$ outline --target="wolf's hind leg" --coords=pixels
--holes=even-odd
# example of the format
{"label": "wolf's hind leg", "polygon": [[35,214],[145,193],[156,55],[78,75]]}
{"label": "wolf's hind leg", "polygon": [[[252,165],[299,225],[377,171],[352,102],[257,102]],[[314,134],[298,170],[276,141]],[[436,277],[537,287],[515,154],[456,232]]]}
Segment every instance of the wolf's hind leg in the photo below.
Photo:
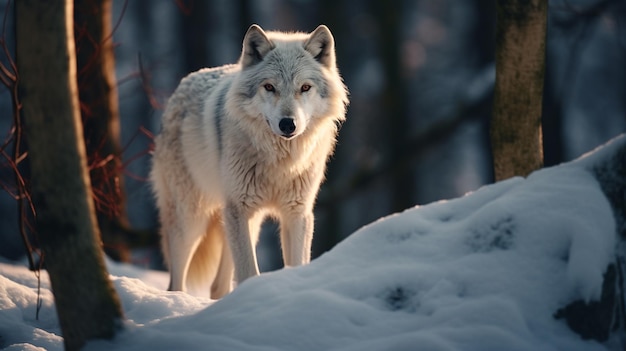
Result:
{"label": "wolf's hind leg", "polygon": [[173,291],[180,291],[184,289],[185,267],[189,264],[190,254],[192,249],[191,245],[186,246],[177,243],[182,235],[182,230],[178,217],[175,204],[170,198],[166,196],[167,192],[163,193],[157,198],[159,210],[159,219],[161,223],[160,231],[162,252],[170,274],[170,281],[168,290]]}
{"label": "wolf's hind leg", "polygon": [[170,282],[169,291],[187,291],[186,281],[189,268],[193,255],[201,241],[206,228],[206,220],[201,220],[197,218],[196,220],[187,221],[186,225],[182,225],[178,220],[177,225],[171,226],[163,229],[167,232],[166,239],[168,242],[169,265],[170,273]]}

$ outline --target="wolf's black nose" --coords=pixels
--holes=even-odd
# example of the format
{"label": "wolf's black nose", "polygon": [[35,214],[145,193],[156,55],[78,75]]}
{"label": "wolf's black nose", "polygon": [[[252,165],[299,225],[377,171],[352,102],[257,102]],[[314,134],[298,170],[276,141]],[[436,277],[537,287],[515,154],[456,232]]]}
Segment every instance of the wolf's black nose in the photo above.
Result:
{"label": "wolf's black nose", "polygon": [[286,135],[290,135],[294,133],[296,129],[295,120],[292,118],[282,118],[279,122],[279,127],[280,131]]}

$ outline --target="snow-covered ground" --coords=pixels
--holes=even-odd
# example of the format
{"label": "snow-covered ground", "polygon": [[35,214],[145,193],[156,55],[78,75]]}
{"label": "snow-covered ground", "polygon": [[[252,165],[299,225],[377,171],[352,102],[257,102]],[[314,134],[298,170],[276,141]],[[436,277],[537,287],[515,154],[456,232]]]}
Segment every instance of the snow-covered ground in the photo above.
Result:
{"label": "snow-covered ground", "polygon": [[[526,179],[516,178],[482,188],[461,198],[409,209],[382,219],[359,230],[326,254],[304,267],[285,269],[248,280],[229,295],[217,302],[180,293],[163,291],[167,283],[167,274],[109,263],[113,281],[122,301],[126,317],[125,330],[113,341],[97,341],[89,344],[87,350],[436,350],[596,350],[617,349],[620,341],[614,338],[605,344],[583,340],[553,315],[557,310],[578,299],[593,300],[600,297],[603,273],[615,255],[615,223],[610,206],[592,175],[586,170],[589,162],[583,159],[573,163],[536,172]],[[16,264],[0,263],[0,347],[9,350],[62,350],[63,346],[47,276],[43,273],[41,289],[42,308],[36,321],[37,281],[33,273]]]}

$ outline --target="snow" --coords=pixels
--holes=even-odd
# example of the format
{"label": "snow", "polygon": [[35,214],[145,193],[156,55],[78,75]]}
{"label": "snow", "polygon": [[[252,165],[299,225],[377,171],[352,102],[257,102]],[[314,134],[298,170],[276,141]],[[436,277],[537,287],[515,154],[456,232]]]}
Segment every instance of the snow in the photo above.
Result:
{"label": "snow", "polygon": [[[381,219],[359,230],[326,254],[306,266],[281,270],[250,279],[220,301],[164,290],[168,279],[166,274],[108,262],[109,272],[122,301],[126,318],[124,330],[115,339],[90,342],[86,350],[194,350],[200,348],[219,350],[570,350],[607,350],[616,346],[582,339],[567,327],[565,321],[554,318],[555,312],[575,300],[596,300],[600,297],[603,274],[613,259],[616,242],[615,223],[609,204],[591,173],[589,158],[606,153],[610,146],[576,162],[535,172],[527,178],[515,178],[484,187],[461,198],[413,208]],[[35,319],[37,300],[37,280],[33,273],[17,263],[0,263],[0,346],[8,350],[62,350],[63,346],[47,275],[42,271],[40,320]]]}

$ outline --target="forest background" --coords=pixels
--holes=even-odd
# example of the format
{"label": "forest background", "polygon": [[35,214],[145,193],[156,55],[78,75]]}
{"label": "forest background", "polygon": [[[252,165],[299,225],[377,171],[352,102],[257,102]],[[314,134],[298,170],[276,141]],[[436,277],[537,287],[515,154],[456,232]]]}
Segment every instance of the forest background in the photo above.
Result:
{"label": "forest background", "polygon": [[[486,0],[359,1],[355,0],[330,1],[284,0],[248,1],[113,0],[112,31],[119,102],[121,160],[125,206],[116,210],[96,201],[101,216],[122,218],[126,226],[120,235],[102,230],[105,246],[115,257],[146,267],[159,267],[162,263],[158,249],[157,216],[148,179],[152,136],[159,131],[162,108],[182,77],[195,70],[235,62],[239,56],[244,32],[251,23],[259,23],[265,30],[312,31],[320,22],[328,25],[335,36],[339,68],[351,93],[347,121],[342,127],[336,152],[331,161],[316,209],[316,228],[313,257],[319,256],[358,228],[382,216],[417,205],[456,197],[493,181],[489,134],[495,76],[494,56],[495,4]],[[626,130],[626,3],[616,0],[549,1],[549,10],[543,117],[544,163],[548,166],[571,160]],[[10,191],[0,193],[0,255],[14,260],[24,256],[16,202]],[[267,224],[259,252],[263,271],[281,267],[275,226]],[[12,127],[10,90],[0,91],[0,129],[8,135]],[[0,169],[0,181],[4,184],[14,183],[13,169],[7,160]],[[7,48],[13,48],[13,17],[8,13],[4,27]],[[130,246],[129,255],[116,255]],[[0,1],[0,8],[6,8],[7,1]]]}

